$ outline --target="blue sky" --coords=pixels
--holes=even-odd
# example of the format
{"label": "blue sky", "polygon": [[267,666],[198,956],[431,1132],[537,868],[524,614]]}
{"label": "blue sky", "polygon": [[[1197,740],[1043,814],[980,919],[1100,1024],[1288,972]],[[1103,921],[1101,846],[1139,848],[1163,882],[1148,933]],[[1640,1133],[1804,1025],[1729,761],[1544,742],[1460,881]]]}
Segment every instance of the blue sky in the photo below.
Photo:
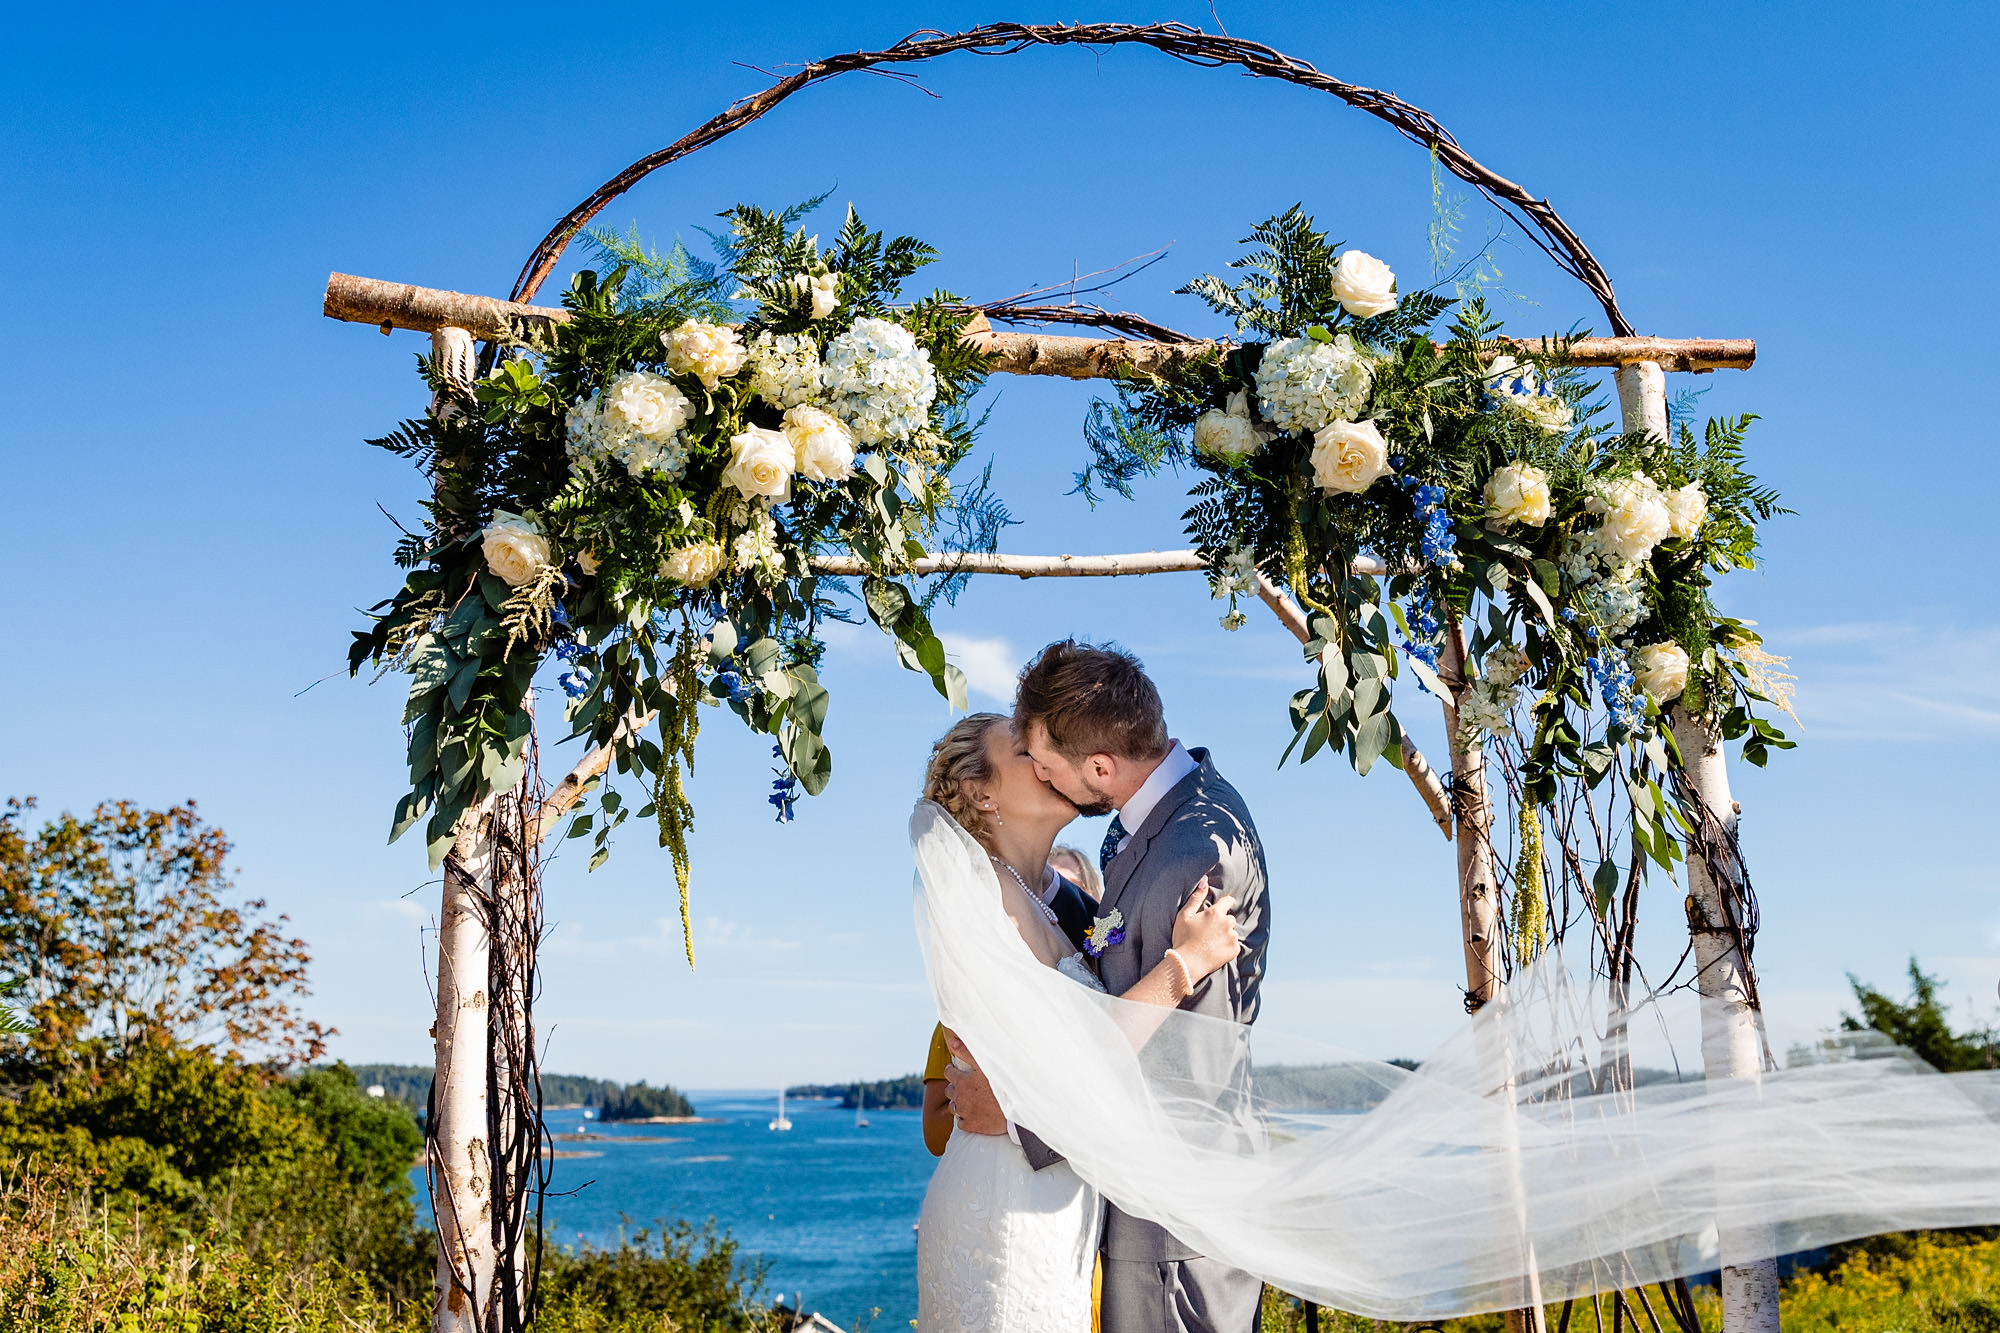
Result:
{"label": "blue sky", "polygon": [[[6,788],[56,808],[193,799],[236,839],[240,887],[289,915],[316,952],[314,1011],[347,1059],[427,1061],[430,882],[417,844],[382,845],[400,782],[400,687],[339,674],[355,612],[394,589],[387,511],[414,520],[423,486],[402,461],[361,443],[423,404],[412,362],[424,339],[324,321],[318,300],[329,269],[501,296],[545,227],[605,177],[765,83],[763,68],[995,17],[971,6],[442,6],[39,9],[16,18],[0,92],[8,409],[0,418]],[[1802,748],[1735,776],[1766,926],[1757,952],[1780,1040],[1835,1020],[1848,971],[1891,984],[1914,952],[1984,1017],[2000,980],[2000,883],[1989,852],[2000,633],[1982,509],[1996,489],[1994,279],[1995,25],[1985,6],[1275,5],[1218,2],[1021,15],[1216,23],[1428,108],[1486,163],[1551,199],[1601,258],[1642,333],[1757,338],[1757,369],[1701,377],[1706,412],[1758,412],[1751,459],[1799,513],[1768,528],[1768,568],[1727,581],[1724,607],[1758,621],[1801,677]],[[619,200],[602,220],[671,239],[739,200],[777,205],[833,188],[823,228],[845,203],[944,252],[929,280],[985,300],[1172,245],[1117,301],[1184,329],[1223,331],[1174,285],[1226,263],[1253,222],[1296,201],[1414,283],[1426,275],[1432,182],[1424,153],[1334,100],[1129,49],[949,61],[921,70],[926,93],[866,75],[821,86]],[[542,1020],[552,1069],[711,1087],[896,1074],[919,1065],[932,1012],[911,931],[903,821],[943,705],[870,628],[833,640],[835,785],[782,829],[767,818],[767,749],[722,716],[708,725],[694,782],[698,970],[681,961],[669,864],[633,825],[604,870],[566,854],[551,864]],[[1304,679],[1293,643],[1265,617],[1230,636],[1196,578],[976,585],[941,622],[977,686],[1003,694],[1014,664],[1068,632],[1119,639],[1154,669],[1177,736],[1208,746],[1257,811],[1275,873],[1270,1023],[1318,1029],[1379,1057],[1422,1053],[1457,1021],[1459,964],[1450,852],[1393,771],[1361,779],[1334,760],[1277,771],[1287,697]],[[1178,546],[1183,476],[1094,510],[1065,494],[1091,386],[996,379],[985,447],[1017,516],[1009,550],[1090,552]],[[1497,245],[1517,333],[1603,323],[1586,294],[1517,237]],[[1649,964],[1679,954],[1678,889],[1658,883],[1645,905]],[[1426,750],[1441,750],[1438,722],[1405,704]]]}

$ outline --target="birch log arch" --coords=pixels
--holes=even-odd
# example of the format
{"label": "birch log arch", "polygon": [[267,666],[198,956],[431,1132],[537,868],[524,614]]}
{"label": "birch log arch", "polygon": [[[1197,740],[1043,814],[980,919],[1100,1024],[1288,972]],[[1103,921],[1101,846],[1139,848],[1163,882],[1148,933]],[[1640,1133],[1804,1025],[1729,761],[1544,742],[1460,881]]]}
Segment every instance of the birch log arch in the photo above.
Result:
{"label": "birch log arch", "polygon": [[[1632,945],[1642,882],[1682,864],[1709,1076],[1753,1078],[1765,1067],[1751,954],[1757,920],[1720,749],[1732,739],[1754,763],[1789,743],[1757,707],[1787,705],[1787,679],[1748,626],[1715,612],[1710,576],[1755,562],[1760,522],[1782,511],[1742,465],[1746,418],[1694,428],[1669,416],[1663,372],[1751,367],[1752,342],[1638,337],[1619,309],[1607,275],[1551,206],[1479,163],[1422,110],[1264,47],[1179,25],[995,25],[812,62],[611,179],[544,238],[506,301],[333,274],[324,301],[329,317],[432,334],[429,411],[375,442],[413,458],[434,481],[427,524],[397,548],[405,584],[356,635],[349,662],[407,671],[411,789],[396,810],[395,836],[421,824],[444,875],[430,1161],[439,1234],[437,1328],[512,1330],[533,1316],[527,1209],[542,1183],[531,1004],[539,923],[538,845],[566,819],[600,863],[630,809],[611,772],[636,782],[673,858],[687,925],[685,772],[704,705],[726,707],[773,740],[784,773],[768,797],[780,820],[831,778],[817,625],[849,600],[892,638],[896,658],[961,707],[964,689],[930,623],[967,577],[1206,575],[1233,630],[1254,596],[1302,642],[1302,686],[1289,702],[1300,760],[1339,750],[1362,774],[1383,759],[1404,772],[1456,852],[1468,1008],[1485,1004],[1512,964],[1577,930],[1624,1014],[1675,981],[1641,974]],[[852,212],[825,252],[796,224],[812,206],[732,209],[714,262],[592,235],[601,263],[579,273],[557,308],[526,305],[592,216],[643,176],[755,120],[813,81],[953,53],[1008,54],[1043,45],[1124,45],[1319,89],[1387,121],[1498,206],[1603,304],[1612,338],[1508,338],[1479,301],[1399,290],[1388,268],[1358,249],[1338,250],[1299,208],[1255,225],[1237,283],[1202,274],[1182,289],[1235,322],[1234,340],[1188,339],[1139,314],[903,295],[931,247],[870,229]],[[994,372],[1109,381],[1087,422],[1079,488],[1118,490],[1171,462],[1198,472],[1184,548],[1119,555],[1003,555],[986,480],[953,480],[974,445],[969,399]],[[1776,1329],[1775,1269],[1750,1238],[1722,1237],[1728,1330]],[[587,753],[550,791],[537,778],[533,678],[548,658],[561,659],[566,722]],[[1406,737],[1392,705],[1398,681],[1440,701],[1450,755],[1442,777]],[[994,330],[992,322],[1074,322],[1156,337],[1099,339]],[[1603,422],[1585,367],[1616,367],[1620,421]],[[1692,1333],[1684,1290],[1666,1302]]]}

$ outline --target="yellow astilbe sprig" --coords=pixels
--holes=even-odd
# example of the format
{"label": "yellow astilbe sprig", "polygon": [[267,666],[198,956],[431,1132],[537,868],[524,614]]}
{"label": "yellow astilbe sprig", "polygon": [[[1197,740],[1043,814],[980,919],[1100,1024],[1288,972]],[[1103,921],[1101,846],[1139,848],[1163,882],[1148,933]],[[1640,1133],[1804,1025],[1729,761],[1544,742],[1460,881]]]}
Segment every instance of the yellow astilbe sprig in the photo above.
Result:
{"label": "yellow astilbe sprig", "polygon": [[1768,653],[1760,644],[1740,644],[1734,650],[1745,684],[1795,721],[1800,721],[1794,708],[1796,676],[1782,670],[1789,662],[1788,658]]}
{"label": "yellow astilbe sprig", "polygon": [[553,622],[553,613],[560,591],[569,588],[568,580],[554,564],[545,564],[538,567],[531,578],[516,586],[502,607],[502,626],[507,634],[501,660],[509,659],[516,643],[545,643],[550,633]]}
{"label": "yellow astilbe sprig", "polygon": [[1518,963],[1532,963],[1546,944],[1547,912],[1542,864],[1543,854],[1542,832],[1537,809],[1531,802],[1523,801],[1520,806],[1519,825],[1519,848],[1516,861],[1512,927],[1514,955]]}

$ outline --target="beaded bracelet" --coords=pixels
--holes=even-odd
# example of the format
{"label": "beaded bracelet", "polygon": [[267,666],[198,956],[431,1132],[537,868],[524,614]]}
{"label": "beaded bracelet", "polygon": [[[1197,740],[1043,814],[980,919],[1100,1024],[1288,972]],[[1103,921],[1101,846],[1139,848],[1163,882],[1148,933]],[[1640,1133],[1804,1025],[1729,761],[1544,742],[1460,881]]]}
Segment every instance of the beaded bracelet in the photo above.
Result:
{"label": "beaded bracelet", "polygon": [[1184,958],[1172,947],[1165,951],[1163,958],[1172,962],[1179,973],[1180,984],[1175,1000],[1183,999],[1192,994],[1193,987],[1192,974]]}

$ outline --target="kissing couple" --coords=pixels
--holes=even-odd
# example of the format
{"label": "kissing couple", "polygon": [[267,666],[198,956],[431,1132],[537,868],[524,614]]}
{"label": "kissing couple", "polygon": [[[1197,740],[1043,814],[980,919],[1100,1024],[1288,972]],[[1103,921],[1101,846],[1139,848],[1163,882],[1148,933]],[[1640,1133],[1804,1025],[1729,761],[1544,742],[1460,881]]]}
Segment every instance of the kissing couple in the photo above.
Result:
{"label": "kissing couple", "polygon": [[[1021,672],[1013,716],[975,713],[956,723],[933,748],[918,819],[953,824],[991,875],[991,897],[1045,979],[1127,1001],[1126,1035],[1143,1044],[1155,1025],[1140,1009],[1185,1011],[1244,1026],[1255,1020],[1268,928],[1264,855],[1249,811],[1203,750],[1171,740],[1159,692],[1131,654],[1067,640],[1049,645]],[[918,1240],[919,1332],[1088,1333],[1092,1326],[1093,1270],[1102,1251],[1101,1326],[1105,1333],[1248,1333],[1257,1326],[1262,1280],[1209,1257],[1162,1226],[1104,1201],[1051,1144],[1052,1126],[1010,1118],[969,1046],[941,1028],[926,1081],[926,1141],[948,1134],[923,1204]],[[1078,815],[1114,815],[1099,857],[1102,901],[1092,899],[1089,871],[1067,880],[1049,864],[1056,837]],[[931,955],[933,971],[950,960]]]}
{"label": "kissing couple", "polygon": [[[1557,947],[1516,966],[1503,989],[1410,1072],[1339,1052],[1317,1064],[1251,1064],[1269,929],[1264,850],[1247,809],[1206,753],[1171,740],[1158,691],[1129,653],[1066,641],[1050,645],[1021,673],[1013,716],[968,716],[937,742],[910,829],[916,866],[915,923],[942,1026],[926,1081],[926,1140],[940,1156],[922,1208],[918,1243],[919,1333],[1089,1333],[1099,1258],[1103,1333],[1253,1333],[1264,1285],[1377,1320],[1418,1322],[1533,1307],[1681,1278],[1878,1233],[2000,1223],[2000,1071],[1941,1074],[1885,1042],[1866,1059],[1824,1055],[1756,1075],[1636,1086],[1622,1077],[1634,1007],[1570,976]],[[1049,868],[1055,836],[1079,814],[1115,814],[1101,852],[1102,898]],[[1338,830],[1316,831],[1330,855]]]}

